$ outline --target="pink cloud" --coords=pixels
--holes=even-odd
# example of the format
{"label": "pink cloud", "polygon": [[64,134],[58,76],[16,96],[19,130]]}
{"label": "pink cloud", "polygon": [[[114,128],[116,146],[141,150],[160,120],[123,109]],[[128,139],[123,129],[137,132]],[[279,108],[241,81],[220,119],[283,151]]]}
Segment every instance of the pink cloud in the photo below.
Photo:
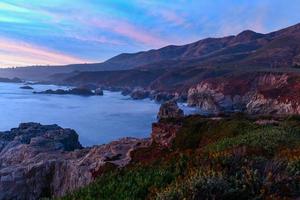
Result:
{"label": "pink cloud", "polygon": [[164,19],[166,21],[173,23],[177,25],[185,25],[185,19],[174,12],[166,10],[162,10],[159,12],[160,14]]}
{"label": "pink cloud", "polygon": [[59,65],[64,64],[81,63],[85,63],[86,61],[72,56],[57,52],[41,47],[34,45],[26,43],[5,38],[0,38],[0,67],[22,66],[35,65]]}
{"label": "pink cloud", "polygon": [[109,30],[122,36],[124,36],[143,44],[153,47],[159,47],[163,46],[167,44],[168,43],[161,38],[157,36],[152,35],[149,30],[145,30],[141,28],[121,20],[101,20],[95,19],[91,21],[90,20],[91,25],[95,27]]}

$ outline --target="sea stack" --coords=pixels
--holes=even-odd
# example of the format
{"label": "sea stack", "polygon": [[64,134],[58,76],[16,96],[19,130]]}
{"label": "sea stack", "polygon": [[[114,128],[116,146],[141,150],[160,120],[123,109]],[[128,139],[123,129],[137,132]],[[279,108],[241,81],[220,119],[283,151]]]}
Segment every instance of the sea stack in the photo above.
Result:
{"label": "sea stack", "polygon": [[182,109],[180,109],[175,101],[168,101],[164,103],[163,103],[160,108],[157,118],[159,119],[172,118],[179,118],[184,116],[184,113]]}

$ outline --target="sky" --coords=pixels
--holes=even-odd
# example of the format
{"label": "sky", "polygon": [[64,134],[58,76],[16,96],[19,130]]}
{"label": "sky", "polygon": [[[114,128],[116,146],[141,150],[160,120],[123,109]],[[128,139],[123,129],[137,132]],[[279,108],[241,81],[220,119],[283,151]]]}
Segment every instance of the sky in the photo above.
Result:
{"label": "sky", "polygon": [[159,48],[171,44],[180,45],[192,42],[208,37],[220,37],[230,35],[235,35],[244,30],[249,29],[263,33],[274,31],[300,22],[300,0],[291,0],[287,1],[281,0],[0,0],[0,67],[8,67],[38,65],[58,65],[76,63],[83,63],[102,62],[109,58],[124,52],[128,53]]}

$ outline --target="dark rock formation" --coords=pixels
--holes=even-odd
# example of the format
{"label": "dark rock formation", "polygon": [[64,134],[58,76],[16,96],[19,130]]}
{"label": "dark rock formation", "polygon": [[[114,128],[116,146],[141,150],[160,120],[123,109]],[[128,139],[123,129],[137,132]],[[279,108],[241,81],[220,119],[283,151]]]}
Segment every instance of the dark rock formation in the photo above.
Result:
{"label": "dark rock formation", "polygon": [[121,94],[125,96],[130,95],[132,92],[132,90],[128,88],[124,88],[123,90],[122,88]]}
{"label": "dark rock formation", "polygon": [[117,167],[121,167],[127,164],[131,160],[130,152],[139,147],[144,147],[149,145],[149,141],[145,139],[125,138],[105,145],[95,146],[91,148],[83,148],[78,141],[78,136],[75,131],[68,129],[63,129],[56,125],[42,126],[44,125],[33,123],[27,123],[19,125],[19,127],[6,132],[0,133],[0,199],[23,199],[34,200],[44,197],[61,196],[75,189],[86,185],[94,180],[96,174],[100,174],[99,169],[107,163],[113,164]]}
{"label": "dark rock formation", "polygon": [[184,116],[183,110],[180,109],[175,101],[169,101],[164,103],[163,103],[160,108],[157,118],[159,119],[170,118],[179,118]]}
{"label": "dark rock formation", "polygon": [[212,114],[216,114],[220,113],[220,108],[217,102],[215,102],[215,100],[213,96],[209,94],[205,93],[191,93],[188,99],[188,105],[191,106],[195,106],[199,109],[201,113],[209,115]]}
{"label": "dark rock formation", "polygon": [[51,94],[64,95],[68,94],[75,95],[86,96],[101,95],[101,93],[99,94],[97,94],[90,90],[85,88],[74,88],[72,89],[66,90],[60,89],[56,90],[52,90],[50,89],[45,91],[39,92],[33,92],[36,94]]}
{"label": "dark rock formation", "polygon": [[140,89],[135,89],[130,95],[133,99],[138,100],[145,99],[149,97],[150,92],[146,90]]}
{"label": "dark rock formation", "polygon": [[34,89],[30,86],[26,85],[25,86],[21,86],[20,89],[23,89],[32,90]]}
{"label": "dark rock formation", "polygon": [[8,78],[0,78],[0,82],[9,83],[20,83],[24,82],[20,79],[15,77],[15,78],[10,79]]}

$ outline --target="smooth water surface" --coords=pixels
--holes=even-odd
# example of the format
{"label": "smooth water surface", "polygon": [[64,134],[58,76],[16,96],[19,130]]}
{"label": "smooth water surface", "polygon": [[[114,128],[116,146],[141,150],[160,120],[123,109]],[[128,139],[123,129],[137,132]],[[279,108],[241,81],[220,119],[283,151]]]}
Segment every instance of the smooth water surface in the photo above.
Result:
{"label": "smooth water surface", "polygon": [[[156,116],[160,105],[148,100],[132,100],[124,96],[117,92],[104,91],[104,96],[96,96],[86,97],[70,95],[32,94],[33,90],[29,90],[19,89],[23,84],[0,83],[0,131],[4,131],[16,127],[23,122],[37,122],[43,124],[57,124],[64,128],[72,128],[78,133],[80,142],[85,146],[106,143],[119,138],[128,136],[135,137],[149,137],[151,130],[151,124],[156,120]],[[33,85],[34,91],[42,91],[48,89],[66,88],[53,85]]]}

